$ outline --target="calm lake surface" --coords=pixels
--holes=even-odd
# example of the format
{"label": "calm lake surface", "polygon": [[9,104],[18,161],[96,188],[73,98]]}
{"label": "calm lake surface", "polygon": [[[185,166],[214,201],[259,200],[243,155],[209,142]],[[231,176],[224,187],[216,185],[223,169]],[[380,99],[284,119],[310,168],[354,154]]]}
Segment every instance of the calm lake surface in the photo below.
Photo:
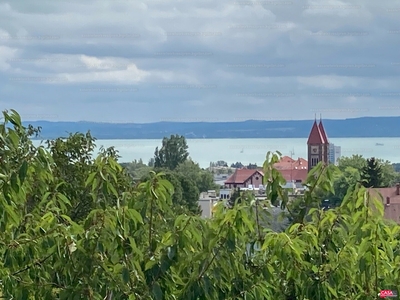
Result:
{"label": "calm lake surface", "polygon": [[[202,167],[205,168],[209,166],[210,162],[221,160],[225,161],[229,164],[237,162],[242,162],[243,164],[256,163],[259,165],[263,163],[268,151],[279,151],[284,155],[290,156],[292,150],[294,153],[293,158],[302,157],[307,159],[307,138],[290,138],[288,139],[187,139],[189,149],[190,157]],[[400,138],[331,138],[329,142],[341,147],[342,156],[350,156],[354,154],[360,154],[366,157],[375,157],[384,159],[393,162],[400,162]],[[154,155],[155,147],[161,147],[161,139],[153,140],[132,140],[97,140],[95,145],[107,147],[115,146],[121,156],[119,162],[130,162],[136,159],[142,159],[146,164]],[[41,141],[34,141],[37,146]]]}

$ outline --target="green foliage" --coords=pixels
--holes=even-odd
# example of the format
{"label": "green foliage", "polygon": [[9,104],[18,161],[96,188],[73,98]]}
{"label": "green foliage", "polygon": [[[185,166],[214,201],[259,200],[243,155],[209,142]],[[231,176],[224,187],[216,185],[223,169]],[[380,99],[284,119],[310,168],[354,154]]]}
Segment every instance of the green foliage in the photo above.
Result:
{"label": "green foliage", "polygon": [[[320,193],[333,190],[333,179],[337,171],[334,166],[319,165],[310,172],[306,183],[308,188],[304,196],[298,199],[298,208],[293,212],[294,204],[280,186],[283,178],[272,166],[280,157],[279,153],[268,153],[264,168],[268,199],[291,213],[293,224],[281,233],[264,227],[263,218],[272,208],[263,205],[249,194],[243,194],[240,203],[229,209],[221,202],[216,205],[213,218],[205,219],[184,213],[178,215],[172,210],[174,187],[166,178],[167,174],[150,172],[146,181],[133,186],[119,164],[112,149],[102,151],[95,159],[87,158],[85,170],[79,176],[85,179],[83,185],[58,169],[63,165],[75,170],[76,157],[67,161],[68,153],[78,153],[72,149],[64,149],[65,144],[57,142],[55,153],[42,147],[35,148],[27,137],[29,133],[27,128],[22,127],[19,115],[13,111],[4,113],[4,124],[0,124],[0,149],[2,157],[0,164],[0,257],[0,291],[4,299],[116,299],[126,300],[137,299],[193,300],[214,299],[275,299],[279,300],[296,299],[374,299],[381,289],[400,290],[400,226],[383,219],[383,204],[377,199],[371,198],[367,189],[359,184],[351,187],[338,208],[325,211],[318,207]],[[92,196],[91,211],[74,221],[69,215],[78,195]],[[37,199],[31,209],[27,208],[29,198]],[[82,140],[82,136],[77,136],[70,147]],[[64,187],[73,184],[77,194]]]}
{"label": "green foliage", "polygon": [[155,151],[154,163],[154,167],[159,168],[167,168],[173,171],[179,164],[184,162],[188,158],[189,154],[187,150],[188,148],[186,140],[184,136],[175,135],[171,135],[170,138],[165,137],[162,142],[162,146],[159,151],[158,146]]}
{"label": "green foliage", "polygon": [[351,167],[356,169],[358,170],[362,170],[366,165],[366,159],[361,155],[353,155],[350,157],[340,157],[338,161],[338,168],[342,171],[344,171],[347,167]]}
{"label": "green foliage", "polygon": [[177,213],[183,213],[188,212],[194,214],[199,214],[200,210],[198,201],[199,199],[199,191],[196,186],[194,182],[189,178],[184,176],[183,175],[173,171],[166,170],[164,173],[166,174],[166,179],[171,183],[174,188],[174,191],[172,195],[173,210]]}
{"label": "green foliage", "polygon": [[240,196],[241,198],[241,195],[240,188],[236,188],[232,194],[229,200],[228,199],[228,203],[229,207],[233,207],[236,203],[240,203],[241,201]]}
{"label": "green foliage", "polygon": [[367,159],[367,165],[363,168],[362,173],[362,177],[363,185],[366,187],[381,187],[382,185],[382,169],[379,163],[375,158],[370,158],[372,159]]}
{"label": "green foliage", "polygon": [[[395,169],[393,164],[389,161],[384,161],[386,160],[376,158],[368,160],[361,155],[354,155],[351,157],[343,157],[339,159],[338,168],[344,173],[349,166],[357,170],[358,170],[360,176],[368,182],[369,178],[368,172],[371,172],[371,167],[380,169],[380,174],[377,178],[377,183],[376,181],[374,187],[390,187],[400,180],[399,173]],[[369,167],[369,161],[372,164]]]}
{"label": "green foliage", "polygon": [[182,175],[194,182],[199,192],[207,192],[205,191],[216,189],[217,187],[214,182],[213,175],[208,171],[200,168],[199,164],[195,163],[190,159],[188,159],[183,162],[179,164],[175,170],[177,173]]}
{"label": "green foliage", "polygon": [[138,180],[148,175],[152,169],[153,168],[148,165],[144,164],[142,160],[140,158],[139,160],[135,160],[129,163],[121,163],[121,165],[132,177],[134,179]]}
{"label": "green foliage", "polygon": [[[365,186],[371,187],[371,179],[375,180],[374,187],[390,187],[395,185],[400,179],[399,173],[396,173],[393,166],[389,161],[385,161],[381,159],[375,159],[371,166],[367,166],[369,161],[361,155],[354,155],[351,157],[343,157],[339,159],[338,169],[342,172],[336,173],[333,179],[334,183],[334,192],[321,195],[321,199],[328,199],[330,204],[337,207],[347,193],[349,189],[353,188],[356,184],[363,181]],[[379,169],[379,173],[374,172],[374,168]]]}
{"label": "green foliage", "polygon": [[245,166],[240,162],[235,162],[237,163],[232,163],[231,166],[231,168],[242,168]]}

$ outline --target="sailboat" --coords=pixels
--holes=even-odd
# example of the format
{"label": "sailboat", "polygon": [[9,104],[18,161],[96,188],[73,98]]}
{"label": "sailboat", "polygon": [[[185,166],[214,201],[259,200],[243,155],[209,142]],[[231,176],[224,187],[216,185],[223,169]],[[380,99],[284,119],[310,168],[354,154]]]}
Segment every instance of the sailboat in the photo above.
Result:
{"label": "sailboat", "polygon": [[245,152],[244,151],[243,147],[242,150],[239,152],[241,153]]}

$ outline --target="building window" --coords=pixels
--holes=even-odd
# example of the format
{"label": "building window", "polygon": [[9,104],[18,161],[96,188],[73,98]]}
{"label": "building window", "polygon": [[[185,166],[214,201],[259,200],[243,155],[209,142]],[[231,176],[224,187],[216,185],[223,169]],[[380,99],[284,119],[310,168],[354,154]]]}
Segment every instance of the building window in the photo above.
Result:
{"label": "building window", "polygon": [[235,187],[233,188],[236,188],[236,184],[232,185]]}
{"label": "building window", "polygon": [[259,180],[259,177],[257,176],[256,175],[255,180]]}

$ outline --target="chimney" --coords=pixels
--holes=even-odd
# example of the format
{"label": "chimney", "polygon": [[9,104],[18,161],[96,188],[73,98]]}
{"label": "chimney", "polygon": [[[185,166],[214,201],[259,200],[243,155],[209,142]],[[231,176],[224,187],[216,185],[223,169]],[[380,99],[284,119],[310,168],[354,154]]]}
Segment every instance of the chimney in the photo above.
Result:
{"label": "chimney", "polygon": [[390,206],[390,197],[386,197],[386,206]]}
{"label": "chimney", "polygon": [[396,186],[396,195],[400,195],[400,183],[397,183]]}

